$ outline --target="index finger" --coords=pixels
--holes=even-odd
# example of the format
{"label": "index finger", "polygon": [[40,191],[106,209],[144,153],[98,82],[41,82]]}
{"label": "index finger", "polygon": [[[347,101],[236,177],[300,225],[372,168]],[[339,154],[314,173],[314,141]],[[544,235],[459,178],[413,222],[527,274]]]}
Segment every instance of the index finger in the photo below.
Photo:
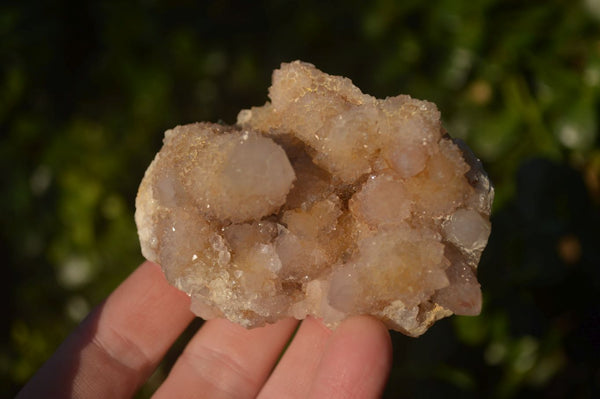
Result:
{"label": "index finger", "polygon": [[18,397],[60,397],[113,398],[130,397],[152,373],[168,349],[194,317],[189,308],[189,298],[182,292],[168,284],[159,266],[150,262],[145,262],[132,273],[102,304],[97,307],[67,339],[21,391]]}

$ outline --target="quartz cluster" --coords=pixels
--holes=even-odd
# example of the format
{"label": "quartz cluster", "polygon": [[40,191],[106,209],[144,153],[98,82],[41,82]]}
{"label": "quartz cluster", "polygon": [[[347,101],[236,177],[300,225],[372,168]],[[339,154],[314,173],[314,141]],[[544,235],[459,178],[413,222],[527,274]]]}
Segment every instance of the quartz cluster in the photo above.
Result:
{"label": "quartz cluster", "polygon": [[146,172],[138,192],[135,216],[144,257],[161,264],[168,281],[191,296],[193,312],[205,319],[223,317],[250,328],[291,316],[301,320],[309,314],[323,319],[331,328],[350,315],[371,314],[392,329],[417,337],[438,319],[452,314],[475,315],[481,311],[481,291],[475,272],[490,232],[489,215],[494,192],[480,162],[461,141],[451,139],[441,126],[439,111],[434,104],[402,95],[381,100],[362,93],[349,79],[323,73],[310,64],[297,61],[283,65],[273,73],[273,81],[269,91],[270,103],[239,112],[236,126],[198,122],[166,131],[163,146]]}

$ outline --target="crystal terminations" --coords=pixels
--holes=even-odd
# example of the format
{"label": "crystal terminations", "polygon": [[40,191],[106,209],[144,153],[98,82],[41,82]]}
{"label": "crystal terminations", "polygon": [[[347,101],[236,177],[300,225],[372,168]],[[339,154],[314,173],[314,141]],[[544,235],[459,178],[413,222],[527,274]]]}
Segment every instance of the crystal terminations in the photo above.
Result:
{"label": "crystal terminations", "polygon": [[274,71],[267,104],[240,112],[235,126],[201,123],[179,126],[166,132],[163,146],[146,172],[136,199],[136,221],[144,257],[161,264],[168,281],[191,296],[193,312],[205,319],[225,317],[250,329],[290,316],[300,319],[313,314],[332,327],[350,315],[371,314],[391,328],[412,336],[422,335],[433,322],[450,314],[475,315],[481,311],[481,293],[475,270],[490,233],[489,215],[494,192],[480,163],[465,145],[450,138],[442,128],[436,105],[404,95],[379,100],[364,94],[346,78],[327,75],[310,64],[295,61]]}

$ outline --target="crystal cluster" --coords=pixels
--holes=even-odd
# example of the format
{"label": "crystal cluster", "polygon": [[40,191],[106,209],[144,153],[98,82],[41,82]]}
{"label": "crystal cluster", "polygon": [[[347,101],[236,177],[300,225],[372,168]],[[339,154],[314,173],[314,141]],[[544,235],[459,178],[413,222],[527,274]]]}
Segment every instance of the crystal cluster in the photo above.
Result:
{"label": "crystal cluster", "polygon": [[168,281],[191,296],[193,311],[203,319],[225,317],[248,328],[291,316],[300,319],[312,314],[333,327],[349,315],[372,314],[391,328],[415,337],[425,332],[434,321],[451,314],[476,315],[481,311],[481,293],[475,270],[490,233],[489,213],[494,192],[480,163],[464,144],[449,137],[441,127],[440,115],[434,104],[402,95],[379,100],[362,93],[349,79],[327,75],[309,64],[295,61],[275,70],[267,104],[240,112],[235,126],[201,123],[179,126],[165,133],[164,144],[145,174],[136,201],[136,221],[144,257],[161,264]]}

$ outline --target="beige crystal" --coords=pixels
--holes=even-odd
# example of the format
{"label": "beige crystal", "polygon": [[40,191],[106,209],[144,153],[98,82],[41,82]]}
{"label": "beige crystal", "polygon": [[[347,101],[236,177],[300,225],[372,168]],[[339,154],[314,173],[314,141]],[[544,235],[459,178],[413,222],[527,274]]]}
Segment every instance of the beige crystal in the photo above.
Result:
{"label": "beige crystal", "polygon": [[452,140],[442,129],[436,105],[404,95],[379,100],[364,94],[346,78],[327,75],[309,64],[296,61],[282,66],[273,73],[273,83],[269,91],[270,103],[240,112],[236,126],[200,123],[177,127],[165,133],[164,145],[145,174],[136,200],[136,221],[144,257],[161,264],[168,280],[192,297],[192,310],[202,318],[225,317],[246,327],[260,326],[290,316],[301,319],[311,314],[333,327],[349,315],[370,314],[382,320],[388,327],[417,337],[438,319],[452,314],[477,315],[481,307],[481,290],[476,278],[476,268],[490,232],[489,215],[494,192],[478,160],[463,143]]}

